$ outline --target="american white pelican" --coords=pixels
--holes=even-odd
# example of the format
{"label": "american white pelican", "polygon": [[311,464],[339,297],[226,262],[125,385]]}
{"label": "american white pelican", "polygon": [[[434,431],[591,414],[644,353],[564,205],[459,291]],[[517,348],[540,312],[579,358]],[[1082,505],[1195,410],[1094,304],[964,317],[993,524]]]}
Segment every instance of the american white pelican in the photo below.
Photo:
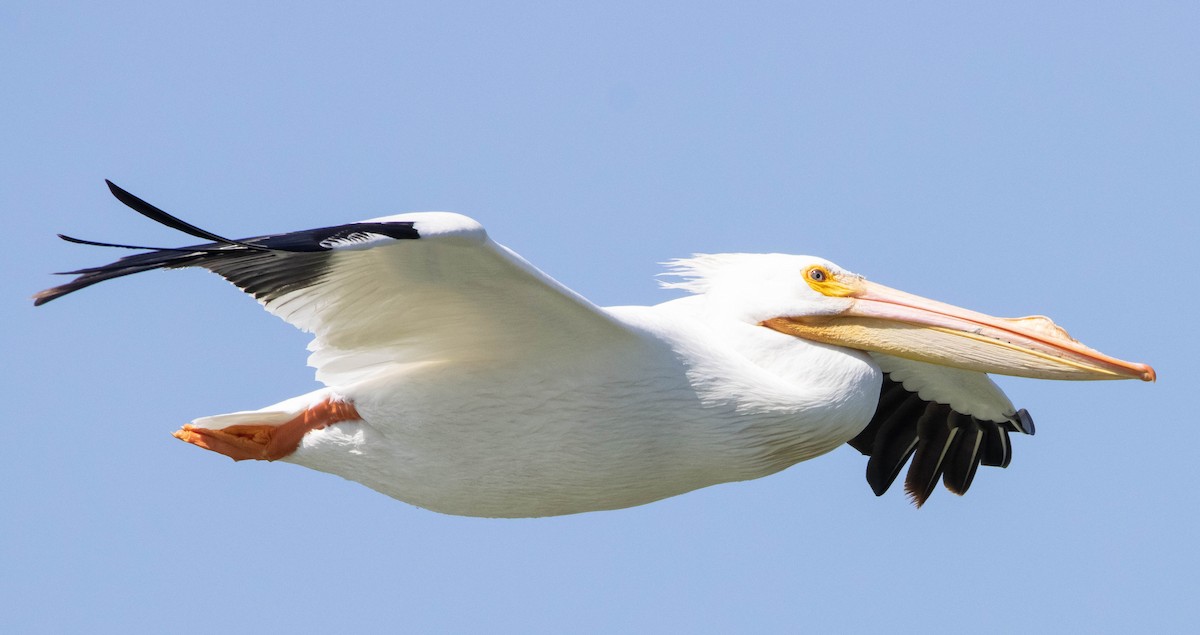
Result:
{"label": "american white pelican", "polygon": [[995,318],[879,286],[822,258],[774,254],[705,255],[670,263],[670,286],[693,294],[655,306],[597,307],[496,242],[472,219],[451,213],[413,213],[306,231],[230,240],[185,223],[109,183],[117,199],[158,223],[213,242],[171,250],[63,238],[71,242],[152,250],[70,273],[79,277],[34,296],[37,305],[110,278],[154,269],[196,266],[214,271],[257,299],[269,312],[314,335],[309,361],[326,388],[257,410],[198,418],[174,434],[180,439],[234,459],[285,460],[342,476],[414,505],[451,514],[502,517],[546,516],[635,506],[719,483],[762,477],[849,443],[868,456],[867,481],[879,496],[913,457],[904,487],[918,506],[926,501],[939,479],[954,493],[966,492],[980,464],[1005,467],[1010,459],[1009,432],[1034,433],[1029,414],[1016,409],[984,372],[1053,379],[1155,379],[1153,368],[1112,358],[1082,345],[1045,317]]}

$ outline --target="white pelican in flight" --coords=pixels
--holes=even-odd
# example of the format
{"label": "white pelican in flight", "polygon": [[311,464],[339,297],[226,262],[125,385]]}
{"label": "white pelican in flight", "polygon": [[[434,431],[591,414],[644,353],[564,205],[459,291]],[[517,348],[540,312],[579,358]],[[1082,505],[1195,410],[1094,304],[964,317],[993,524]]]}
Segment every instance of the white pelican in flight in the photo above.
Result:
{"label": "white pelican in flight", "polygon": [[188,224],[109,183],[120,202],[164,225],[211,242],[168,250],[63,238],[74,243],[151,250],[73,273],[74,280],[34,296],[38,305],[107,279],[155,269],[198,266],[215,272],[258,300],[268,311],[314,336],[309,361],[325,388],[260,409],[198,418],[175,433],[179,439],[232,458],[288,461],[353,480],[408,503],[450,514],[497,517],[547,516],[636,506],[715,484],[764,477],[848,443],[869,457],[865,477],[877,496],[886,491],[911,457],[904,488],[919,507],[941,480],[954,494],[967,492],[979,464],[1006,467],[1011,459],[1009,432],[1034,433],[1033,422],[1025,410],[1017,410],[985,373],[1056,379],[1155,379],[1151,366],[1115,359],[1080,344],[1046,317],[998,318],[896,291],[818,257],[774,254],[703,255],[670,263],[671,286],[692,294],[654,306],[597,307],[493,240],[474,220],[452,213],[412,213],[305,231],[231,240]]}

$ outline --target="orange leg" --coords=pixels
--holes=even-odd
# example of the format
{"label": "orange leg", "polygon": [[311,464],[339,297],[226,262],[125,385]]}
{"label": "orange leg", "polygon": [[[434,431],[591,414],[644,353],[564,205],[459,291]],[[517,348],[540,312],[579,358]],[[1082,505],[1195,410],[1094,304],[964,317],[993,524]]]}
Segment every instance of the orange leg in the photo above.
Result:
{"label": "orange leg", "polygon": [[309,408],[290,421],[278,425],[256,424],[234,425],[221,429],[209,429],[187,424],[173,434],[178,439],[227,456],[236,461],[251,459],[273,461],[289,455],[295,451],[304,435],[311,430],[319,430],[336,423],[361,419],[352,403],[327,399]]}

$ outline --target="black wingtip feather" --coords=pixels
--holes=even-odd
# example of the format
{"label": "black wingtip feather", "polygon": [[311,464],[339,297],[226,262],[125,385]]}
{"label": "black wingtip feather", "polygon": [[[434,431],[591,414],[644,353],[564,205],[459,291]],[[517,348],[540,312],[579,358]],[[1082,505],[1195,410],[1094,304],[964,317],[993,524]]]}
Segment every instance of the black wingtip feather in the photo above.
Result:
{"label": "black wingtip feather", "polygon": [[916,394],[911,394],[893,411],[888,413],[876,432],[870,458],[866,470],[866,478],[874,493],[879,497],[888,490],[907,462],[916,448],[918,437],[916,426],[916,419],[924,409],[924,403]]}
{"label": "black wingtip feather", "polygon": [[959,495],[965,494],[970,487],[980,465],[1007,467],[1012,457],[1010,432],[1035,434],[1033,420],[1024,408],[1000,422],[977,418],[956,411],[947,405],[927,402],[885,374],[877,410],[871,421],[849,444],[869,457],[865,478],[877,497],[886,492],[905,466],[909,464],[905,482],[906,494],[918,508],[925,503],[940,479],[948,490]]}
{"label": "black wingtip feather", "polygon": [[1012,456],[1009,430],[1005,426],[990,421],[981,423],[984,430],[984,438],[981,448],[981,461],[982,465],[1005,468],[1009,465]]}
{"label": "black wingtip feather", "polygon": [[926,408],[917,423],[918,442],[905,481],[905,490],[912,502],[919,508],[928,500],[943,472],[949,447],[959,431],[952,424],[950,419],[951,411],[948,405],[931,402]]}
{"label": "black wingtip feather", "polygon": [[53,297],[49,297],[50,293],[54,289],[47,289],[31,296],[32,297],[34,306],[39,306],[59,296],[55,294]]}
{"label": "black wingtip feather", "polygon": [[217,235],[184,222],[105,180],[113,196],[135,211],[163,225],[194,236],[209,239],[210,243],[174,248],[159,248],[86,240],[60,234],[60,239],[78,244],[150,251],[124,257],[108,264],[62,273],[79,276],[66,283],[40,292],[33,296],[35,307],[102,281],[154,269],[199,266],[215,272],[262,301],[269,301],[322,280],[330,265],[329,252],[345,247],[354,247],[384,237],[399,240],[420,239],[420,234],[412,221],[388,222],[362,222],[233,240]]}
{"label": "black wingtip feather", "polygon": [[148,218],[166,226],[199,238],[229,245],[235,245],[258,251],[269,251],[269,249],[261,246],[226,238],[195,226],[169,214],[118,186],[106,179],[105,181],[114,197],[130,208]]}
{"label": "black wingtip feather", "polygon": [[948,490],[957,495],[963,495],[968,491],[980,463],[983,431],[977,420],[973,417],[955,412],[952,416],[952,424],[959,430],[947,453],[943,476],[943,484]]}
{"label": "black wingtip feather", "polygon": [[882,425],[896,409],[903,404],[910,394],[903,388],[902,384],[893,381],[885,375],[881,391],[881,396],[874,416],[865,428],[853,439],[847,443],[866,456],[871,456],[876,437]]}
{"label": "black wingtip feather", "polygon": [[1023,408],[1017,411],[1016,416],[1020,426],[1020,431],[1031,436],[1035,434],[1036,430],[1034,422],[1027,410]]}
{"label": "black wingtip feather", "polygon": [[[65,241],[73,243],[94,246],[118,248],[136,250],[165,251],[210,251],[202,248],[173,248],[157,247],[133,245],[103,242],[77,238],[62,234],[57,234],[57,237]],[[68,272],[71,273],[79,273],[77,272]]]}

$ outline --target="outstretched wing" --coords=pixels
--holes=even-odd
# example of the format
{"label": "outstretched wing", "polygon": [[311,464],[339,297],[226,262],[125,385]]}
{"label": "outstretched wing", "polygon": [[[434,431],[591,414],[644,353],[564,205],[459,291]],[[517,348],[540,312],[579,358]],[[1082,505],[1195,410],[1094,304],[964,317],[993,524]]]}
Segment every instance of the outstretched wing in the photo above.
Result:
{"label": "outstretched wing", "polygon": [[866,478],[877,496],[886,492],[911,457],[912,461],[905,479],[905,491],[917,506],[924,504],[940,479],[950,491],[962,495],[969,489],[979,465],[1007,467],[1012,457],[1009,432],[1034,433],[1033,421],[1024,409],[1017,410],[986,374],[916,362],[878,353],[870,353],[885,373],[879,404],[872,420],[849,444],[869,457]]}
{"label": "outstretched wing", "polygon": [[[315,336],[310,348],[318,379],[330,385],[354,381],[398,363],[449,361],[506,362],[520,357],[582,354],[592,347],[610,348],[634,341],[634,336],[600,309],[489,238],[479,223],[458,214],[429,212],[399,215],[324,228],[235,240],[224,238],[178,219],[109,183],[114,196],[136,211],[167,226],[214,242],[172,249],[154,249],[104,265],[65,273],[78,275],[71,281],[33,296],[37,305],[102,281],[147,270],[196,266],[215,272],[257,299],[270,312]],[[62,237],[67,241],[104,246],[149,249]]]}

